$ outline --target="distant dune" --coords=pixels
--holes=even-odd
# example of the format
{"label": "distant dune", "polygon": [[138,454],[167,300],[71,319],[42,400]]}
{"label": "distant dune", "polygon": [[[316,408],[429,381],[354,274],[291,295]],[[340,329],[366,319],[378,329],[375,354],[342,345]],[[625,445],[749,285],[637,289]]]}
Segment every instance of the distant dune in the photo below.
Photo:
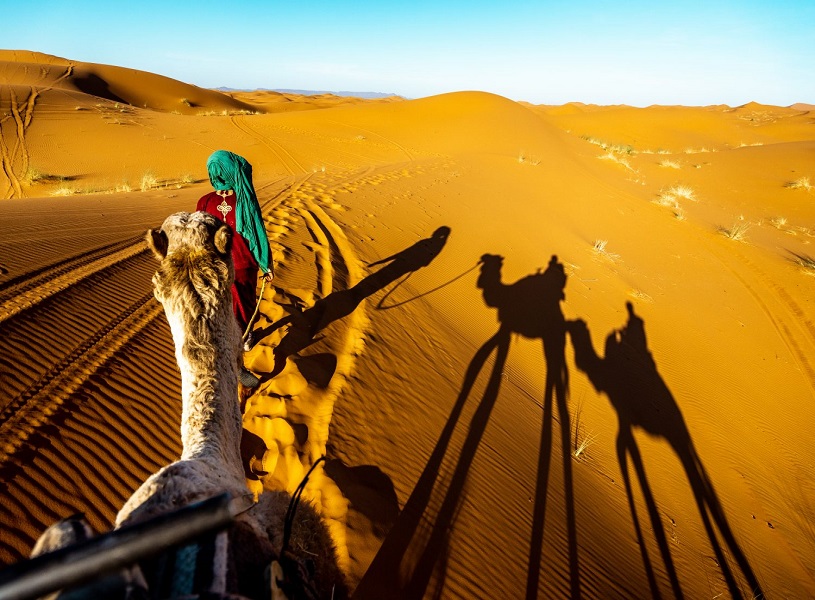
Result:
{"label": "distant dune", "polygon": [[328,95],[366,99],[380,99],[396,97],[401,97],[394,93],[370,92],[336,91],[328,90],[324,90],[320,91],[278,88],[271,89],[265,88],[258,88],[253,90],[247,89],[240,89],[225,87],[214,88],[223,92],[276,92],[284,94],[292,94],[304,96]]}
{"label": "distant dune", "polygon": [[82,510],[97,530],[107,530],[122,503],[149,474],[179,455],[180,384],[169,327],[150,286],[156,263],[143,244],[144,231],[208,193],[205,159],[217,148],[231,149],[250,160],[277,268],[274,285],[265,289],[254,333],[259,342],[244,361],[264,382],[245,404],[243,454],[252,490],[295,489],[316,458],[327,455],[305,492],[329,524],[356,598],[815,598],[815,435],[815,139],[811,106],[605,107],[580,104],[538,106],[480,92],[459,92],[413,100],[270,91],[210,91],[150,73],[20,51],[0,51],[0,482],[0,563],[9,564],[26,557],[38,535],[57,519]]}

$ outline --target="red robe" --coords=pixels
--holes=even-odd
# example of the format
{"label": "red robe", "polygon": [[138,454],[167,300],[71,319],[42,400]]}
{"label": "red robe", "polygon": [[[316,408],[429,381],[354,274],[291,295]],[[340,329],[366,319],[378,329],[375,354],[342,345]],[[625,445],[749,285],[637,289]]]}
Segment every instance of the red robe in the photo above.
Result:
{"label": "red robe", "polygon": [[224,197],[220,196],[214,191],[199,199],[196,210],[207,212],[228,225],[233,233],[232,255],[235,271],[235,279],[232,289],[233,304],[234,312],[243,334],[256,307],[256,292],[259,267],[249,248],[247,241],[236,231],[236,223],[235,210],[236,197],[234,193]]}

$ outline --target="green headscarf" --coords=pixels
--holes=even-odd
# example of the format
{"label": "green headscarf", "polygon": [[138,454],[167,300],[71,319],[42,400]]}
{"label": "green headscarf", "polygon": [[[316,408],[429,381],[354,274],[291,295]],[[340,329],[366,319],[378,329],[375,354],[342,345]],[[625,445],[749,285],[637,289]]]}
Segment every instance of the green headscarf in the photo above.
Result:
{"label": "green headscarf", "polygon": [[269,242],[261,215],[261,209],[252,182],[252,167],[243,157],[224,150],[216,150],[207,161],[207,168],[211,184],[217,191],[234,190],[236,197],[236,231],[248,241],[249,248],[263,273],[269,272],[271,260]]}

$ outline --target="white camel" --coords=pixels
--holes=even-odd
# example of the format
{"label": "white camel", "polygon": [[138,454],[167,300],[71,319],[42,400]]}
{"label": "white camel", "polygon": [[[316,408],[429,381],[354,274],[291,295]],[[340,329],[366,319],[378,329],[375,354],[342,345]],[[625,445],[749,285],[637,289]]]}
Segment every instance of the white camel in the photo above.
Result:
{"label": "white camel", "polygon": [[[126,502],[116,518],[116,527],[134,524],[225,492],[235,497],[250,497],[240,454],[242,422],[237,391],[238,373],[242,363],[241,335],[232,310],[231,287],[234,275],[231,257],[232,230],[205,212],[179,213],[169,216],[158,231],[149,229],[145,240],[161,265],[153,277],[154,295],[163,305],[172,333],[182,384],[181,438],[183,447],[181,458],[150,476]],[[251,508],[237,517],[235,525],[215,538],[211,551],[211,576],[197,594],[260,596],[269,594],[263,571],[281,556],[285,515],[291,497],[285,492],[264,492]],[[309,589],[289,589],[288,594],[309,597],[341,597],[347,594],[331,537],[313,507],[304,501],[299,507],[292,529],[288,552],[281,562],[288,566],[285,575],[290,584],[299,580]],[[149,562],[144,574],[152,584]]]}

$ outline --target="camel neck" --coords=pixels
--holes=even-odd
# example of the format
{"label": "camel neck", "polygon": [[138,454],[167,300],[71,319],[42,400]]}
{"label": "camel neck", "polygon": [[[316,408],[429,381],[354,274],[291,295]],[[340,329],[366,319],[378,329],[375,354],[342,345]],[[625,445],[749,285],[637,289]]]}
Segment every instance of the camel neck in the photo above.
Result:
{"label": "camel neck", "polygon": [[239,334],[229,302],[220,307],[218,318],[182,323],[183,317],[170,320],[176,347],[176,356],[182,378],[182,415],[181,419],[182,459],[207,459],[222,462],[232,470],[242,476],[243,471],[240,456],[241,417],[237,395],[237,386]]}

